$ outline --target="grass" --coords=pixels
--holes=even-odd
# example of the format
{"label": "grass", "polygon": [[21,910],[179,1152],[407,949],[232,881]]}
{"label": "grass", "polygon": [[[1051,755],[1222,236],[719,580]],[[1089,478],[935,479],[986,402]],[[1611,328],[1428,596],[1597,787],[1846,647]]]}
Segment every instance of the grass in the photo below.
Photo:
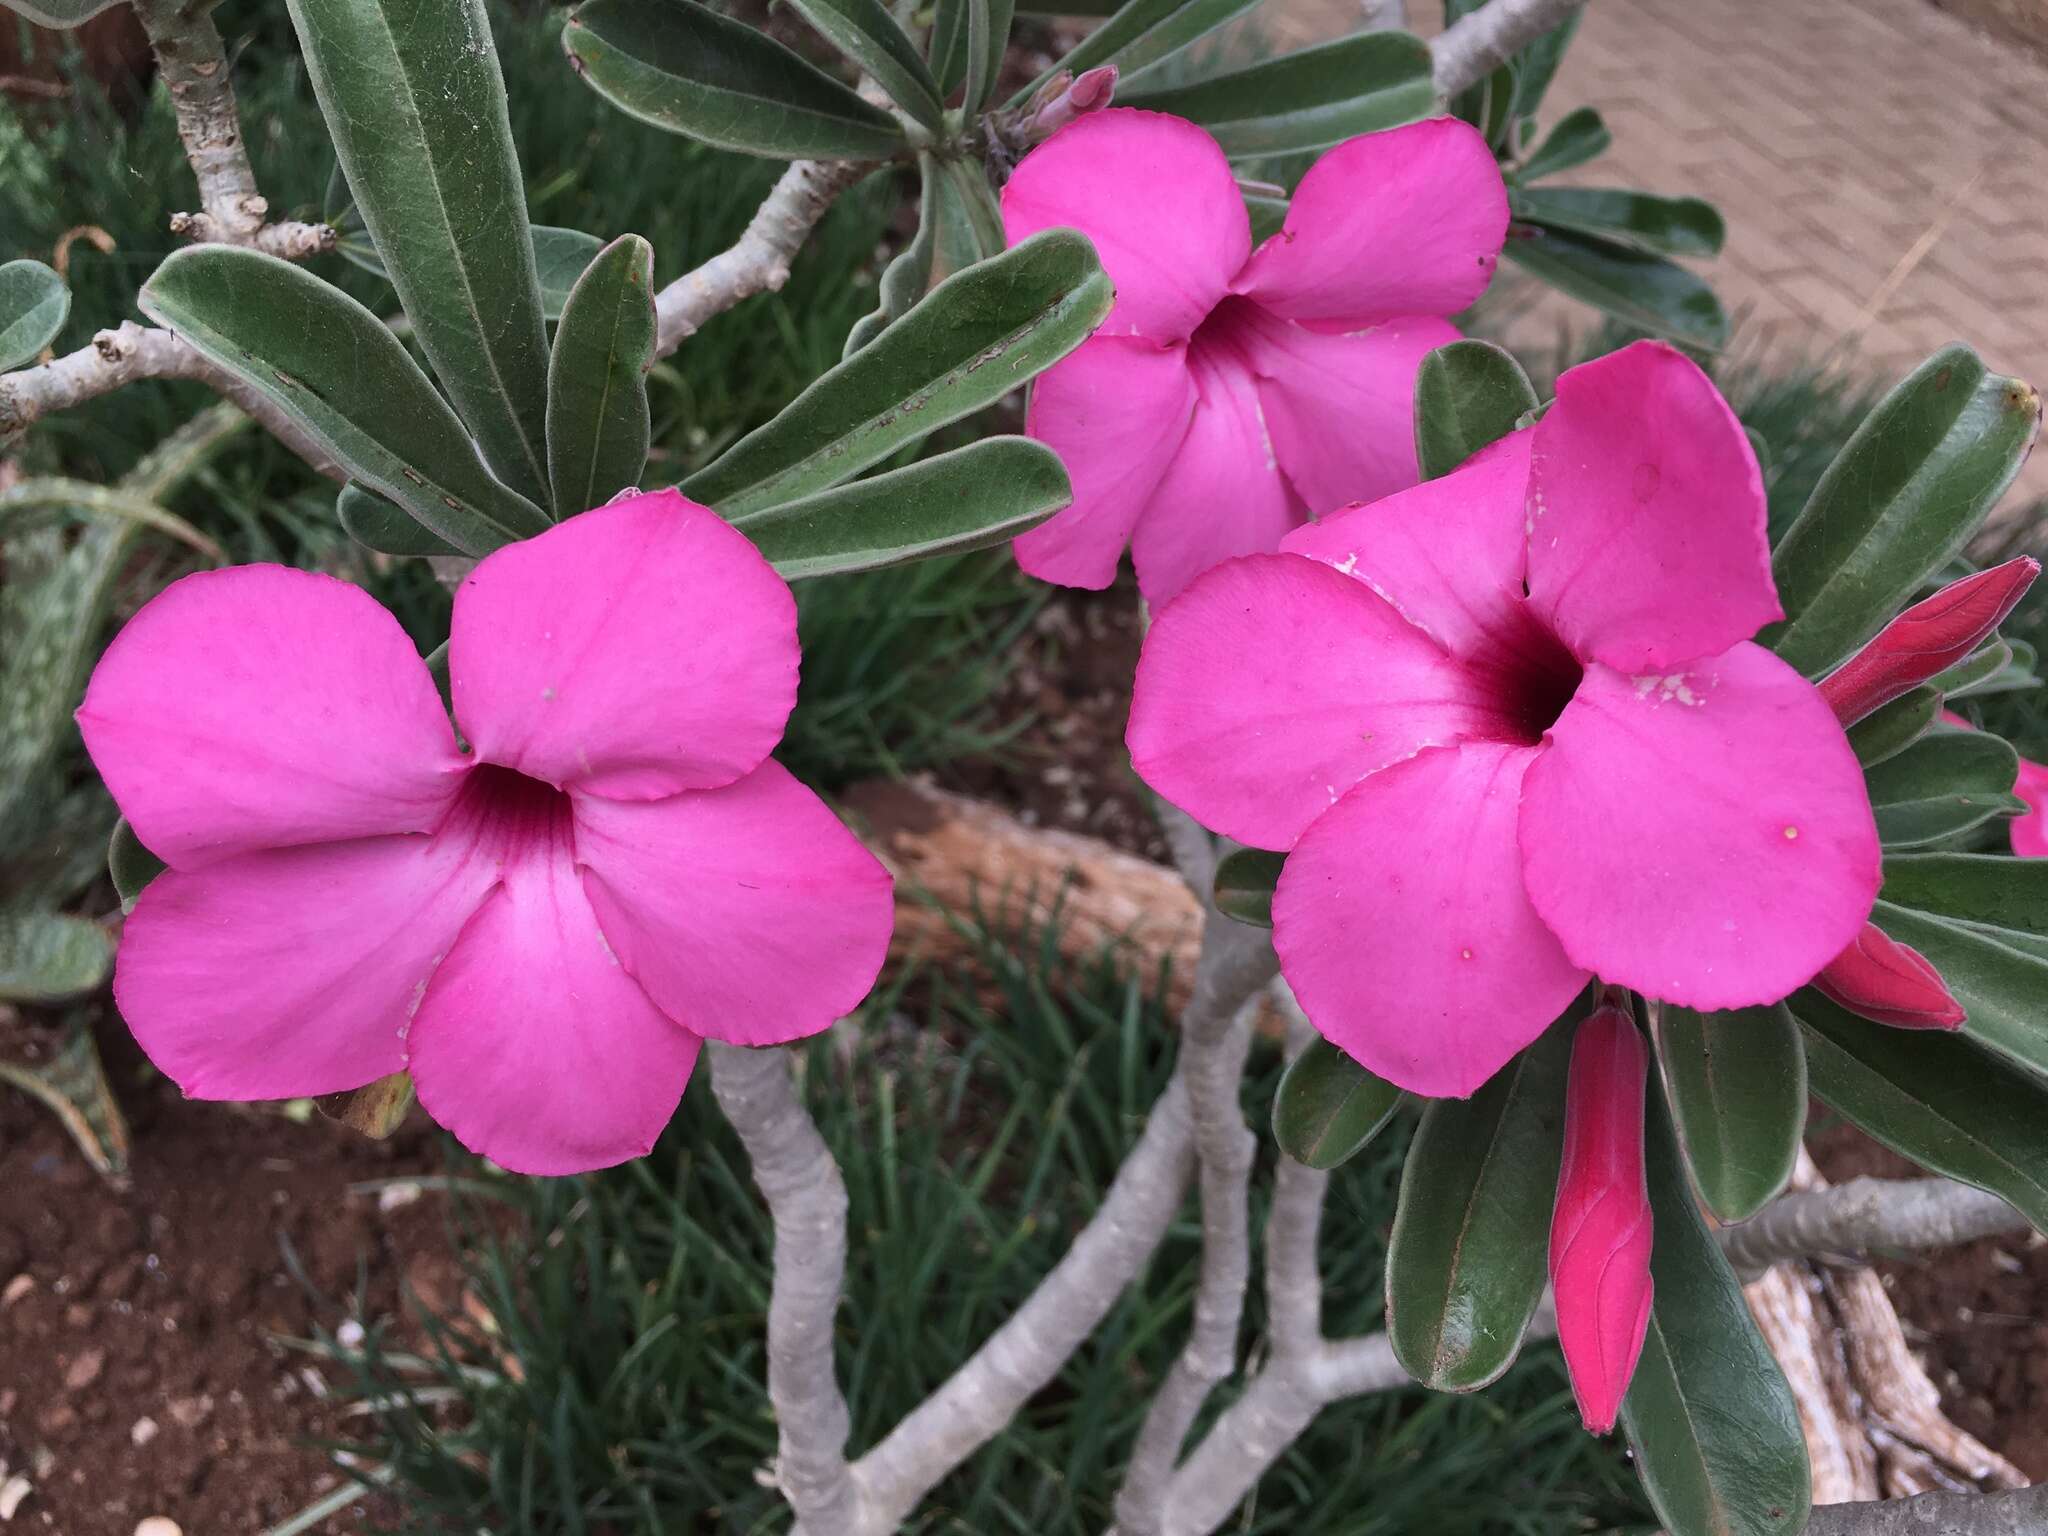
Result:
{"label": "grass", "polygon": [[[759,1475],[774,1455],[774,1429],[761,1384],[769,1230],[740,1151],[700,1080],[652,1157],[606,1174],[556,1182],[488,1178],[458,1155],[455,1219],[471,1250],[466,1280],[495,1323],[423,1318],[424,1350],[401,1329],[373,1327],[362,1351],[344,1352],[366,1428],[349,1453],[389,1472],[409,1530],[488,1529],[500,1536],[613,1536],[782,1530],[787,1516]],[[838,1350],[859,1449],[870,1445],[1015,1308],[1091,1213],[1170,1069],[1170,1031],[1149,990],[1111,964],[1063,966],[1049,934],[1011,945],[981,934],[975,975],[994,975],[998,996],[980,1001],[968,972],[923,978],[926,1002],[913,1021],[900,991],[869,1006],[854,1046],[828,1037],[804,1056],[806,1095],[846,1173],[851,1205],[847,1303],[839,1314]],[[1649,1518],[1622,1452],[1579,1431],[1555,1348],[1541,1345],[1487,1394],[1454,1399],[1411,1390],[1337,1406],[1282,1460],[1229,1530],[1295,1536],[1642,1530]],[[911,1532],[1099,1536],[1150,1388],[1186,1336],[1199,1236],[1191,1204],[1155,1260],[1060,1377],[999,1437],[933,1493],[907,1527]],[[1377,1328],[1385,1244],[1406,1128],[1339,1171],[1325,1228],[1326,1326],[1336,1334]],[[1276,1053],[1262,1048],[1245,1091],[1247,1112],[1262,1125],[1278,1075]],[[1255,1353],[1264,1320],[1255,1289],[1244,1340]],[[1256,1176],[1254,1221],[1261,1220],[1270,1167]]]}

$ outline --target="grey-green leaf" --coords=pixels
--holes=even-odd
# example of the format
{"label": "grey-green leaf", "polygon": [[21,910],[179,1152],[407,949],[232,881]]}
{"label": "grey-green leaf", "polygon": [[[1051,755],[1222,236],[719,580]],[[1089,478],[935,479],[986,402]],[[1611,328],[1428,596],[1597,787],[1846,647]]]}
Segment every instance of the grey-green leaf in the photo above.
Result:
{"label": "grey-green leaf", "polygon": [[1271,928],[1273,894],[1285,862],[1286,854],[1253,848],[1236,848],[1217,862],[1212,884],[1212,896],[1217,909],[1230,918],[1252,926]]}
{"label": "grey-green leaf", "polygon": [[942,128],[943,110],[935,81],[911,40],[879,0],[790,0],[791,6],[852,61],[874,78],[892,101],[934,134]]}
{"label": "grey-green leaf", "polygon": [[1029,438],[997,436],[898,469],[732,519],[787,580],[872,569],[997,545],[1033,528],[1071,502],[1072,488],[1058,454]]}
{"label": "grey-green leaf", "polygon": [[168,867],[140,841],[126,818],[119,818],[111,835],[108,853],[108,871],[121,902],[124,915],[132,912],[136,901],[144,888]]}
{"label": "grey-green leaf", "polygon": [[1979,690],[2006,669],[2014,661],[2015,653],[2010,643],[1995,635],[1987,643],[1928,681],[1947,699],[1966,697]]}
{"label": "grey-green leaf", "polygon": [[1464,340],[1441,346],[1425,356],[1418,371],[1415,389],[1415,430],[1418,459],[1423,479],[1433,479],[1450,472],[1483,448],[1511,433],[1520,417],[1537,406],[1537,395],[1520,365],[1501,348],[1482,341]]}
{"label": "grey-green leaf", "polygon": [[775,40],[691,0],[590,0],[572,13],[562,36],[574,68],[594,90],[631,116],[718,147],[777,158],[882,159],[904,148],[903,130],[891,116]]}
{"label": "grey-green leaf", "polygon": [[562,519],[600,505],[620,490],[637,486],[647,460],[651,425],[646,376],[655,356],[656,334],[652,245],[637,235],[624,235],[602,250],[582,276],[565,305],[550,361],[547,433],[549,468],[556,515]]}
{"label": "grey-green leaf", "polygon": [[1773,576],[1788,619],[1758,636],[1801,672],[1818,677],[1871,637],[1962,548],[2017,473],[2038,430],[2041,408],[2038,394],[2022,381],[1993,374],[1969,348],[1955,344],[1936,353],[1879,402],[1831,464],[1773,555]]}
{"label": "grey-green leaf", "polygon": [[1275,1094],[1272,1130],[1284,1153],[1311,1169],[1326,1170],[1338,1166],[1364,1148],[1391,1121],[1403,1099],[1402,1090],[1366,1070],[1329,1041],[1317,1037],[1288,1067]]}
{"label": "grey-green leaf", "polygon": [[1259,0],[1128,0],[1078,45],[1010,99],[1008,106],[1021,106],[1062,69],[1077,77],[1090,68],[1115,64],[1125,90],[1138,83],[1145,69],[1168,59],[1251,9]]}
{"label": "grey-green leaf", "polygon": [[885,268],[878,285],[878,307],[851,327],[843,354],[849,357],[901,316],[948,276],[1000,251],[1001,245],[984,250],[978,223],[968,207],[968,198],[953,167],[928,153],[919,157],[922,186],[918,227],[912,240]]}
{"label": "grey-green leaf", "polygon": [[308,272],[268,254],[209,244],[173,253],[145,284],[137,300],[144,313],[178,334],[205,357],[286,412],[350,474],[456,547],[475,555],[546,530],[550,521],[540,509],[490,476],[460,423],[397,339],[370,311]]}
{"label": "grey-green leaf", "polygon": [[106,979],[112,960],[114,944],[106,929],[86,918],[41,910],[18,908],[0,910],[0,1002],[50,1003],[94,990]]}
{"label": "grey-green leaf", "polygon": [[1006,253],[951,277],[867,345],[819,378],[782,412],[683,483],[685,493],[733,517],[806,496],[836,484],[946,424],[999,399],[1072,351],[1101,323],[1113,301],[1113,288],[1087,240],[1064,228],[1036,235]]}
{"label": "grey-green leaf", "polygon": [[1511,1365],[1545,1286],[1548,1236],[1562,1149],[1564,1098],[1572,1028],[1584,1009],[1576,1008],[1468,1099],[1429,1100],[1405,1163],[1386,1266],[1387,1329],[1397,1360],[1419,1381],[1438,1390],[1472,1391],[1491,1383]]}
{"label": "grey-green leaf", "polygon": [[[530,228],[544,320],[557,321],[572,286],[605,243],[597,237],[578,230],[536,224]],[[345,217],[337,227],[342,233],[337,252],[352,263],[389,281],[389,273],[361,227],[359,218]]]}
{"label": "grey-green leaf", "polygon": [[1892,938],[1915,949],[1935,967],[1947,988],[1967,1012],[1963,1031],[1974,1039],[2036,1071],[2048,1075],[2048,954],[2033,951],[2024,941],[2010,942],[1997,931],[1975,927],[1944,914],[1908,908],[1880,895],[1871,920]]}
{"label": "grey-green leaf", "polygon": [[1590,106],[1576,109],[1558,122],[1546,137],[1518,168],[1519,180],[1529,182],[1573,168],[1597,158],[1611,147],[1612,137],[1599,113]]}
{"label": "grey-green leaf", "polygon": [[349,483],[337,495],[336,512],[341,525],[355,542],[375,552],[397,556],[461,555],[462,550],[430,530],[397,505],[356,483]]}
{"label": "grey-green leaf", "polygon": [[970,119],[985,106],[999,76],[1013,15],[1014,0],[969,0],[968,9],[967,65],[963,87],[962,110]]}
{"label": "grey-green leaf", "polygon": [[1942,730],[1929,733],[1866,772],[1866,782],[1882,843],[1889,850],[1929,845],[1968,830],[1996,816],[2021,814],[2026,805],[2012,794],[2020,760],[2012,747],[1997,737],[1974,731]]}
{"label": "grey-green leaf", "polygon": [[1811,1084],[1815,1095],[1877,1140],[1927,1169],[1996,1193],[2015,1205],[2037,1229],[2048,1230],[2048,1089],[2037,1074],[2002,1061],[1965,1037],[1937,1031],[1893,1029],[1855,1017],[1809,988],[1794,994],[1790,1004],[1805,1030]]}
{"label": "grey-green leaf", "polygon": [[1706,349],[1717,349],[1728,340],[1729,318],[1709,286],[1695,274],[1669,260],[1608,240],[1561,228],[1534,226],[1534,237],[1509,239],[1502,252],[1509,260],[1563,292],[1637,328]]}
{"label": "grey-green leaf", "polygon": [[0,0],[9,9],[42,26],[60,29],[75,28],[113,5],[116,0]]}
{"label": "grey-green leaf", "polygon": [[1859,761],[1868,769],[1903,751],[1931,728],[1941,709],[1943,696],[1931,684],[1922,684],[1857,722],[1847,730],[1847,738]]}
{"label": "grey-green leaf", "polygon": [[61,276],[43,263],[24,259],[0,264],[0,371],[16,368],[31,361],[55,338],[68,316],[71,296]]}
{"label": "grey-green leaf", "polygon": [[1265,60],[1243,69],[1188,84],[1118,92],[1117,105],[1169,113],[1204,126],[1232,158],[1325,148],[1354,136],[1418,120],[1436,109],[1430,50],[1425,42],[1402,31],[1360,33]]}
{"label": "grey-green leaf", "polygon": [[513,489],[538,502],[547,495],[544,432],[547,347],[522,177],[512,140],[503,81],[484,0],[287,0],[310,78],[352,193],[424,353],[495,474]]}
{"label": "grey-green leaf", "polygon": [[1678,256],[1711,256],[1719,253],[1725,238],[1725,223],[1714,205],[1694,197],[1664,197],[1632,190],[1578,187],[1530,187],[1511,190],[1510,206],[1513,216],[1555,229],[1566,229],[1611,239],[1646,252]]}
{"label": "grey-green leaf", "polygon": [[1666,1529],[1689,1536],[1794,1536],[1806,1527],[1810,1503],[1810,1472],[1795,1401],[1780,1367],[1762,1338],[1727,1261],[1696,1211],[1668,1116],[1658,1095],[1650,1095],[1645,1159],[1654,1220],[1652,1309],[1642,1353],[1620,1413],[1643,1485]]}
{"label": "grey-green leaf", "polygon": [[1807,1074],[1799,1030],[1788,1009],[1781,1004],[1705,1014],[1665,1004],[1660,1010],[1656,1041],[1666,1091],[1694,1183],[1710,1209],[1723,1222],[1746,1220],[1784,1188],[1796,1162],[1807,1113]]}

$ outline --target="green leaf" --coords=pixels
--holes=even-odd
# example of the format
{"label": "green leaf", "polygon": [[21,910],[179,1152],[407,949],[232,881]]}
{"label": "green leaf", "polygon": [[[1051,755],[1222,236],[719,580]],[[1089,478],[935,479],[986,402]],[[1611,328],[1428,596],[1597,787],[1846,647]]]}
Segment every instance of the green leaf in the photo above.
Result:
{"label": "green leaf", "polygon": [[1696,1210],[1669,1119],[1659,1095],[1651,1094],[1646,1139],[1647,1172],[1654,1222],[1652,1310],[1640,1360],[1621,1409],[1621,1419],[1652,1505],[1673,1536],[1793,1536],[1805,1528],[1810,1507],[1810,1473],[1796,1405],[1782,1371],[1761,1336],[1730,1266]]}
{"label": "green leaf", "polygon": [[[1429,1100],[1405,1163],[1386,1265],[1388,1332],[1396,1358],[1416,1380],[1438,1390],[1471,1391],[1489,1384],[1511,1365],[1546,1284],[1548,1234],[1561,1156],[1565,1083],[1573,1028],[1560,1022],[1468,1099]],[[1575,1005],[1565,1017],[1574,1024],[1584,1009]]]}
{"label": "green leaf", "polygon": [[547,350],[523,182],[510,131],[505,91],[484,0],[397,4],[384,0],[287,0],[310,78],[351,191],[424,353],[492,470],[506,485],[538,503],[547,495],[544,429]]}
{"label": "green leaf", "polygon": [[1479,82],[1460,94],[1453,103],[1453,114],[1472,125],[1498,155],[1505,145],[1514,122],[1515,71],[1511,62],[1497,68]]}
{"label": "green leaf", "polygon": [[1252,237],[1255,245],[1283,229],[1291,204],[1287,198],[1247,193],[1244,198],[1252,230]]}
{"label": "green leaf", "polygon": [[2020,763],[2016,751],[2002,739],[1981,732],[1945,730],[1926,735],[1867,771],[1866,782],[1882,842],[1887,849],[1923,846],[1964,832],[1996,816],[2024,813],[2025,803],[2012,794]]}
{"label": "green leaf", "polygon": [[0,0],[0,4],[38,25],[59,29],[69,29],[77,27],[114,4],[116,0]]}
{"label": "green leaf", "polygon": [[71,296],[61,276],[43,263],[23,259],[0,264],[0,372],[30,363],[56,337],[68,316]]}
{"label": "green leaf", "polygon": [[1071,501],[1071,485],[1058,455],[1035,441],[1021,437],[997,436],[844,486],[740,515],[732,519],[787,580],[874,569],[939,555],[965,552],[1002,543],[1040,524]]}
{"label": "green leaf", "polygon": [[0,1002],[50,1003],[94,990],[104,982],[112,964],[114,945],[108,931],[89,919],[60,913],[27,909],[0,910]]}
{"label": "green leaf", "polygon": [[1666,259],[1594,236],[1539,224],[1535,238],[1511,238],[1502,253],[1515,264],[1563,292],[1641,330],[1709,350],[1725,345],[1729,328],[1728,317],[1710,287],[1694,273]]}
{"label": "green leaf", "polygon": [[1846,731],[1847,738],[1859,761],[1867,769],[1885,761],[1908,747],[1931,728],[1942,707],[1942,697],[1939,690],[1928,684],[1922,684],[1857,722]]}
{"label": "green leaf", "polygon": [[531,229],[544,318],[551,321],[559,320],[571,290],[606,243],[597,237],[579,230],[534,224]]}
{"label": "green leaf", "polygon": [[1437,348],[1422,359],[1415,386],[1416,446],[1423,479],[1433,479],[1448,473],[1483,448],[1512,432],[1521,415],[1536,408],[1537,396],[1521,366],[1503,349],[1483,341],[1463,340]]}
{"label": "green leaf", "polygon": [[1930,684],[1947,699],[1967,696],[2005,670],[2012,662],[2015,654],[2010,644],[1995,634],[1987,644],[1929,680]]}
{"label": "green leaf", "polygon": [[791,4],[807,21],[880,85],[892,101],[934,134],[942,130],[944,113],[937,85],[913,43],[880,0],[790,0]]}
{"label": "green leaf", "polygon": [[1013,16],[1013,0],[968,0],[967,66],[963,90],[962,111],[970,120],[985,106],[1000,74]]}
{"label": "green leaf", "polygon": [[1357,34],[1290,53],[1190,84],[1118,92],[1118,106],[1165,112],[1186,118],[1207,129],[1231,157],[1287,153],[1328,147],[1353,136],[1416,121],[1436,109],[1429,46],[1405,32],[1383,31]]}
{"label": "green leaf", "polygon": [[891,116],[773,39],[691,0],[590,0],[572,12],[562,37],[574,67],[599,94],[632,117],[722,148],[777,158],[882,159],[904,148],[903,130]]}
{"label": "green leaf", "polygon": [[618,491],[637,486],[647,461],[651,424],[646,375],[655,358],[656,332],[652,245],[637,235],[624,235],[602,250],[579,281],[564,308],[550,362],[547,431],[549,467],[556,514],[563,519],[602,504]]}
{"label": "green leaf", "polygon": [[1517,188],[1509,193],[1512,216],[1551,228],[1609,237],[1620,243],[1647,252],[1679,256],[1710,256],[1720,253],[1725,236],[1725,224],[1719,211],[1710,203],[1691,197],[1672,198],[1628,190],[1577,187]]}
{"label": "green leaf", "polygon": [[1784,1188],[1796,1162],[1806,1118],[1807,1074],[1799,1031],[1788,1009],[1782,1003],[1709,1014],[1663,1004],[1658,1015],[1657,1046],[1666,1091],[1695,1185],[1711,1211],[1723,1222],[1746,1220]]}
{"label": "green leaf", "polygon": [[2005,941],[1996,931],[1977,928],[1941,914],[1914,910],[1880,896],[1870,919],[1888,935],[1920,952],[1936,968],[1949,990],[1967,1011],[1963,1033],[2029,1067],[2048,1074],[2048,955]]}
{"label": "green leaf", "polygon": [[1990,1191],[2013,1203],[2037,1229],[2048,1230],[2048,1088],[2037,1075],[2005,1063],[1963,1036],[1937,1031],[1893,1029],[1855,1017],[1809,988],[1796,993],[1789,1002],[1805,1031],[1811,1082],[1815,1095],[1881,1143],[1929,1170]]}
{"label": "green leaf", "polygon": [[1516,85],[1513,114],[1520,120],[1531,119],[1538,110],[1575,35],[1582,12],[1573,8],[1564,21],[1525,46],[1514,58]]}
{"label": "green leaf", "polygon": [[111,835],[108,853],[108,871],[120,900],[124,916],[132,913],[137,899],[144,888],[169,866],[142,843],[125,817],[118,819]]}
{"label": "green leaf", "polygon": [[1820,676],[1876,633],[1960,550],[2016,475],[2039,426],[2040,399],[2033,389],[2019,380],[1992,374],[1967,346],[1944,347],[1889,393],[1872,411],[1826,470],[1803,510],[1774,552],[1773,573],[1787,621],[1767,628],[1757,637],[1807,676]]}
{"label": "green leaf", "polygon": [[683,483],[684,493],[733,516],[777,505],[833,486],[950,422],[994,402],[1072,351],[1101,323],[1113,300],[1113,289],[1087,240],[1071,229],[1044,231],[1003,254],[952,276],[866,346],[821,376],[782,412]]}
{"label": "green leaf", "polygon": [[932,30],[927,44],[930,67],[939,85],[942,98],[948,97],[963,84],[968,69],[970,24],[967,13],[973,0],[937,0]]}
{"label": "green leaf", "polygon": [[337,496],[336,513],[343,528],[357,544],[376,552],[396,556],[460,555],[464,551],[421,524],[402,508],[362,486],[350,482]]}
{"label": "green leaf", "polygon": [[1936,913],[1977,926],[2048,937],[2048,860],[2024,860],[1998,855],[1923,853],[1886,856],[1882,897],[1893,904]]}
{"label": "green leaf", "polygon": [[1259,0],[1129,0],[1072,50],[1017,93],[1006,103],[1013,108],[1023,105],[1062,69],[1077,77],[1089,69],[1104,65],[1116,65],[1122,85],[1128,90],[1147,68],[1170,58],[1254,7]]}
{"label": "green leaf", "polygon": [[1270,928],[1272,924],[1272,901],[1275,887],[1284,865],[1286,854],[1251,848],[1238,848],[1223,857],[1216,866],[1212,888],[1215,905],[1224,915],[1247,925]]}
{"label": "green leaf", "polygon": [[264,254],[217,244],[176,251],[148,280],[138,296],[139,307],[214,363],[287,413],[355,478],[467,553],[478,554],[545,530],[550,522],[540,509],[490,477],[462,426],[395,336],[366,308],[296,265]]}
{"label": "green leaf", "polygon": [[1520,163],[1517,179],[1527,183],[1573,168],[1599,157],[1611,147],[1612,136],[1600,114],[1592,107],[1580,107],[1560,120],[1541,143]]}
{"label": "green leaf", "polygon": [[947,277],[1002,249],[1001,244],[985,250],[979,225],[954,166],[927,154],[919,156],[922,187],[918,228],[911,242],[886,266],[878,286],[879,307],[850,328],[843,355],[852,356]]}
{"label": "green leaf", "polygon": [[1330,1042],[1318,1037],[1286,1068],[1274,1100],[1273,1129],[1276,1140],[1286,1154],[1311,1169],[1326,1170],[1338,1166],[1364,1148],[1391,1121],[1403,1098],[1402,1090],[1370,1073]]}

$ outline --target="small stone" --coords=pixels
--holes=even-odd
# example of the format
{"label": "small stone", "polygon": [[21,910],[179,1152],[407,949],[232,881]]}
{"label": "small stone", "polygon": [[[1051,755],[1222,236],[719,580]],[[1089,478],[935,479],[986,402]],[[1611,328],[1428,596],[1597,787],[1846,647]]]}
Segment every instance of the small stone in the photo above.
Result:
{"label": "small stone", "polygon": [[171,1400],[167,1406],[171,1418],[182,1428],[191,1429],[203,1422],[212,1411],[213,1403],[211,1396],[201,1394]]}
{"label": "small stone", "polygon": [[161,1428],[154,1419],[146,1415],[137,1419],[131,1427],[130,1436],[132,1445],[139,1449],[146,1446],[157,1437]]}
{"label": "small stone", "polygon": [[134,1531],[134,1536],[183,1536],[182,1528],[170,1518],[161,1515],[147,1517],[138,1523]]}
{"label": "small stone", "polygon": [[99,1377],[104,1367],[106,1355],[104,1348],[94,1347],[81,1352],[71,1363],[65,1372],[64,1385],[68,1392],[80,1392],[90,1387]]}
{"label": "small stone", "polygon": [[14,1275],[0,1291],[0,1308],[10,1307],[27,1295],[36,1287],[36,1280],[32,1274],[25,1272]]}
{"label": "small stone", "polygon": [[17,1474],[6,1479],[4,1483],[0,1483],[0,1521],[11,1521],[21,1504],[33,1490],[33,1486],[27,1477]]}
{"label": "small stone", "polygon": [[366,1333],[362,1324],[358,1319],[350,1318],[343,1321],[336,1330],[336,1342],[343,1349],[351,1351],[359,1350],[365,1341]]}

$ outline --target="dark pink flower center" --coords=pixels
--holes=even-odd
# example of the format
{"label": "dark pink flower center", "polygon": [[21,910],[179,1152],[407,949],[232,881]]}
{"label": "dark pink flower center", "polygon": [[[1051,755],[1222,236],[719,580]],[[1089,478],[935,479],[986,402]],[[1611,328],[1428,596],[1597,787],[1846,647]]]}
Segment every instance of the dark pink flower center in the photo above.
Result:
{"label": "dark pink flower center", "polygon": [[1524,745],[1538,744],[1575,696],[1585,673],[1582,663],[1526,602],[1512,605],[1511,633],[1497,633],[1486,654],[1468,662],[1473,672],[1492,686],[1503,720],[1503,738]]}
{"label": "dark pink flower center", "polygon": [[437,835],[472,840],[480,854],[504,862],[569,850],[573,847],[572,803],[566,791],[498,764],[481,763],[468,770],[463,786]]}

